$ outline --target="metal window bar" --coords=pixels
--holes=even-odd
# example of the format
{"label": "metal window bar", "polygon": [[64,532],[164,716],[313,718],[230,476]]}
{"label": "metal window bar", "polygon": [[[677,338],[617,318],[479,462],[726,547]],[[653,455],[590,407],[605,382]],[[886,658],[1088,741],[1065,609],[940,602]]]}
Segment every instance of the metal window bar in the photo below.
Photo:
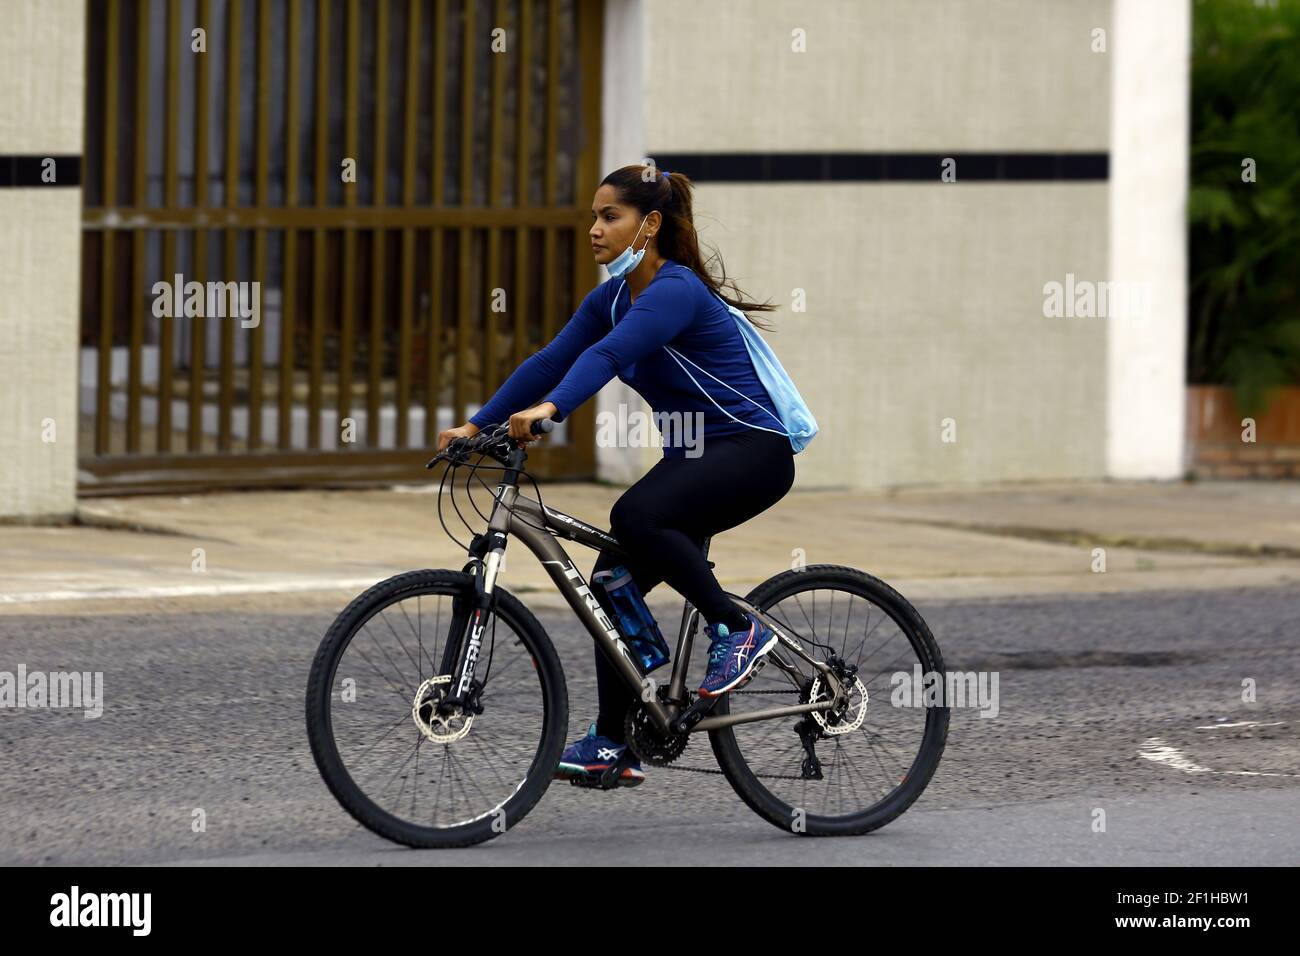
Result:
{"label": "metal window bar", "polygon": [[[585,250],[589,199],[598,177],[602,2],[589,0],[88,0],[86,148],[80,449],[85,494],[228,486],[421,480],[420,464],[442,428],[464,421],[518,363],[551,338],[599,277]],[[565,422],[566,441],[535,447],[529,459],[545,477],[590,477],[594,470],[594,415],[589,405]],[[213,307],[259,304],[256,326],[213,312]],[[179,299],[182,313],[201,303],[202,314],[159,315]],[[356,182],[342,182],[343,159],[356,160]],[[362,418],[349,441],[342,440],[342,420]],[[179,294],[155,292],[181,275]]]}

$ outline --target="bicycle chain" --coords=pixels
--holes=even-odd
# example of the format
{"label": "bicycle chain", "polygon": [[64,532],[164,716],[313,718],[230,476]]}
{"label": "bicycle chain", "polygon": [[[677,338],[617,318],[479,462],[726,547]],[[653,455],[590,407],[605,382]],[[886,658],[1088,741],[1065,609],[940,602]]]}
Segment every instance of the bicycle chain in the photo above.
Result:
{"label": "bicycle chain", "polygon": [[[705,774],[723,775],[723,771],[716,768],[703,768],[678,766],[671,762],[649,764],[657,769],[666,769],[684,772],[691,772]],[[765,695],[798,693],[795,690],[770,689],[768,690],[732,690],[729,695],[744,694]],[[789,780],[800,781],[806,779],[800,775],[760,774],[753,774],[757,779]]]}

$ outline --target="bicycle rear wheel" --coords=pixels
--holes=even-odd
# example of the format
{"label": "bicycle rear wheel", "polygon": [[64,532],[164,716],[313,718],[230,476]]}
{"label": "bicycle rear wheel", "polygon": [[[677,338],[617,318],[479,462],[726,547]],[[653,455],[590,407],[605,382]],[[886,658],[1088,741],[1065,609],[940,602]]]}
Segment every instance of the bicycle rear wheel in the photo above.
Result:
{"label": "bicycle rear wheel", "polygon": [[521,819],[542,797],[563,749],[568,718],[565,680],[557,654],[540,623],[512,594],[498,588],[496,606],[485,626],[472,692],[481,708],[441,713],[438,704],[450,693],[453,672],[474,604],[474,577],[452,570],[424,570],[405,573],[377,584],[355,599],[338,617],[323,639],[312,666],[306,698],[307,728],[312,751],[324,781],[346,811],[366,827],[395,842],[424,848],[468,846],[497,836]]}
{"label": "bicycle rear wheel", "polygon": [[[745,599],[785,628],[813,659],[825,661],[833,654],[856,668],[854,692],[841,712],[761,720],[710,731],[711,744],[723,773],[746,804],[775,826],[804,835],[858,835],[884,826],[905,811],[920,795],[935,772],[946,741],[950,710],[939,706],[890,706],[891,675],[904,672],[910,681],[915,664],[943,680],[943,660],[935,640],[916,610],[887,584],[857,569],[831,565],[817,565],[781,573],[753,589]],[[797,672],[793,680],[772,661],[765,662],[748,684],[721,699],[712,714],[742,713],[829,698],[824,681],[811,666],[780,645],[768,656],[777,655]],[[820,768],[808,763],[810,740]]]}

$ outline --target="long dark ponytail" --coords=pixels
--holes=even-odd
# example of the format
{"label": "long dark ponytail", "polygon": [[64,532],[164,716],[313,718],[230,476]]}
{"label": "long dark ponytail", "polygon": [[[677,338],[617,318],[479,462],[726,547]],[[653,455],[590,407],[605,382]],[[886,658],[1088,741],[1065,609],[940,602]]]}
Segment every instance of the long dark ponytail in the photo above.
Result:
{"label": "long dark ponytail", "polygon": [[[715,249],[707,261],[701,255],[698,238],[693,219],[693,185],[688,176],[678,172],[665,173],[652,166],[634,164],[619,168],[605,177],[599,184],[612,186],[618,195],[619,201],[635,207],[643,217],[653,211],[660,211],[663,221],[655,239],[660,255],[690,269],[711,289],[731,305],[745,312],[769,312],[778,309],[776,304],[751,302],[733,280],[727,278],[720,254]],[[773,331],[769,324],[750,319],[754,325],[766,331]],[[716,260],[719,275],[715,277],[708,266]]]}

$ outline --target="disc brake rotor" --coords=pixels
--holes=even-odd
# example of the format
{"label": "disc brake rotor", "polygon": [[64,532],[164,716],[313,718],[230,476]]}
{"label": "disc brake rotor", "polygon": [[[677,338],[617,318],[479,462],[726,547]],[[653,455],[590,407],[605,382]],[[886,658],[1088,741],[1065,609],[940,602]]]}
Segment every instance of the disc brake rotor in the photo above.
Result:
{"label": "disc brake rotor", "polygon": [[[865,718],[868,700],[867,690],[859,678],[854,677],[846,703],[840,708],[823,711],[812,711],[811,715],[826,735],[837,735],[850,733],[860,728]],[[818,674],[811,684],[809,691],[809,702],[817,702],[824,699],[830,700],[829,694],[822,696],[822,675]]]}
{"label": "disc brake rotor", "polygon": [[451,675],[440,675],[425,680],[417,690],[412,707],[412,717],[417,727],[424,736],[437,743],[448,744],[463,738],[468,734],[474,718],[474,714],[465,714],[459,706],[453,714],[445,715],[438,713],[438,703],[447,696],[451,681]]}

